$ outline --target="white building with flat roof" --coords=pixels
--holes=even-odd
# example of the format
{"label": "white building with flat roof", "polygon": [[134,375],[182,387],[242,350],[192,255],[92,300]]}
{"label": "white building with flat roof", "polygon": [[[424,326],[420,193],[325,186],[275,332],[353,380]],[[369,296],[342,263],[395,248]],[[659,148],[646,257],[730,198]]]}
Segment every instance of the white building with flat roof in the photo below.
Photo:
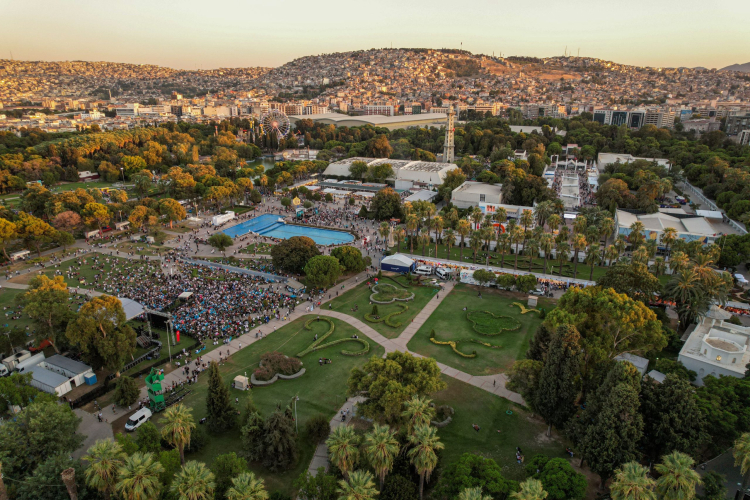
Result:
{"label": "white building with flat roof", "polygon": [[696,326],[681,349],[678,359],[687,369],[697,372],[696,384],[703,385],[703,378],[710,375],[716,377],[723,375],[744,378],[746,366],[750,361],[750,328],[732,324],[727,322],[731,314],[714,305],[700,324]]}
{"label": "white building with flat roof", "polygon": [[641,222],[644,227],[643,233],[646,238],[661,242],[661,237],[665,228],[674,228],[677,232],[677,237],[688,242],[699,240],[704,244],[711,244],[721,235],[721,231],[706,217],[687,215],[678,217],[674,215],[659,212],[650,214],[635,214],[621,210],[617,210],[615,216],[615,222],[617,234],[628,236],[631,231],[630,226],[636,222]]}
{"label": "white building with flat roof", "polygon": [[451,203],[458,208],[464,209],[487,204],[498,205],[502,203],[502,184],[491,184],[473,181],[466,181],[453,190],[451,197]]}
{"label": "white building with flat roof", "polygon": [[604,171],[605,167],[610,164],[619,163],[623,164],[632,162],[638,160],[645,160],[651,162],[655,162],[659,165],[669,168],[670,166],[668,159],[651,158],[641,157],[635,157],[629,154],[613,153],[599,153],[597,159],[597,167],[600,171]]}

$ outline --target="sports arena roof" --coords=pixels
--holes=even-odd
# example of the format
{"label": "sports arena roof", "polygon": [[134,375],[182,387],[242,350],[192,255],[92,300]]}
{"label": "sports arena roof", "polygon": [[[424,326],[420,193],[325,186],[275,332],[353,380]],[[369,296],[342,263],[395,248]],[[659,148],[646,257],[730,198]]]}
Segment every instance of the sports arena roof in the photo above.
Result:
{"label": "sports arena roof", "polygon": [[460,168],[456,164],[435,162],[403,160],[383,158],[352,157],[340,160],[329,164],[325,171],[323,172],[323,176],[337,176],[346,177],[350,175],[349,169],[352,163],[359,161],[366,163],[368,166],[390,164],[394,172],[396,180],[402,180],[425,184],[438,185],[442,184],[448,171]]}
{"label": "sports arena roof", "polygon": [[288,117],[293,124],[300,120],[307,119],[320,123],[351,127],[369,125],[383,127],[391,129],[432,126],[438,127],[446,125],[447,119],[447,115],[443,113],[427,113],[415,115],[386,116],[380,115],[374,115],[352,116],[336,113],[320,113],[322,114],[299,115],[292,115]]}

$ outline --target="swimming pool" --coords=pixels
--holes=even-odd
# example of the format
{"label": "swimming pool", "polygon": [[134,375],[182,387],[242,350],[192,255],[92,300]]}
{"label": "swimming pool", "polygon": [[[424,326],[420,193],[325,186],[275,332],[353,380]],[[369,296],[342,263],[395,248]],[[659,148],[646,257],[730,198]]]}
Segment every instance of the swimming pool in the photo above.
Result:
{"label": "swimming pool", "polygon": [[292,225],[278,221],[283,216],[272,214],[264,214],[222,231],[231,237],[241,236],[250,232],[266,236],[282,239],[286,239],[296,236],[305,236],[310,238],[316,243],[320,245],[342,244],[354,241],[354,236],[347,232],[309,227]]}

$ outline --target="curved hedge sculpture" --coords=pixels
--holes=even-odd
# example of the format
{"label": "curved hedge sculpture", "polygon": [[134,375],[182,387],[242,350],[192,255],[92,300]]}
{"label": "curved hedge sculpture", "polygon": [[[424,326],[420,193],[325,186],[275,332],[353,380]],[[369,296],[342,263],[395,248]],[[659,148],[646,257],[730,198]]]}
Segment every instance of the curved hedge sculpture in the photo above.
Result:
{"label": "curved hedge sculpture", "polygon": [[253,385],[258,386],[267,386],[272,384],[278,380],[289,380],[297,378],[301,376],[307,371],[303,368],[296,373],[292,375],[284,375],[279,373],[275,374],[272,378],[266,381],[260,381],[255,378],[255,373],[251,374],[250,380]]}
{"label": "curved hedge sculpture", "polygon": [[398,328],[403,324],[400,322],[395,322],[390,319],[396,316],[402,314],[408,310],[408,305],[404,304],[395,304],[401,308],[401,311],[396,311],[382,317],[378,318],[374,318],[371,314],[367,314],[364,316],[367,321],[372,323],[376,323],[385,322],[386,325],[394,328]]}
{"label": "curved hedge sculpture", "polygon": [[[378,283],[371,288],[373,292],[370,296],[370,301],[377,304],[389,304],[398,301],[409,301],[414,299],[415,295],[412,293],[404,289],[399,289],[393,285],[385,283]],[[391,298],[389,299],[385,297],[377,297],[386,294],[392,294]]]}
{"label": "curved hedge sculpture", "polygon": [[540,315],[541,311],[541,310],[534,308],[527,308],[522,304],[518,302],[514,302],[509,305],[509,307],[518,306],[520,309],[521,314],[526,314],[530,312],[534,312]]}
{"label": "curved hedge sculpture", "polygon": [[455,413],[455,410],[451,407],[447,405],[442,405],[444,406],[439,407],[437,413],[438,417],[441,412],[445,416],[445,420],[438,421],[434,420],[429,423],[438,428],[443,428],[452,422],[452,417]]}
{"label": "curved hedge sculpture", "polygon": [[472,338],[464,340],[439,341],[434,336],[434,329],[430,334],[430,341],[437,345],[449,345],[453,351],[455,353],[464,358],[474,358],[478,356],[475,349],[470,355],[459,350],[459,346],[463,343],[476,343],[493,349],[502,348],[502,346],[492,344]]}
{"label": "curved hedge sculpture", "polygon": [[504,331],[514,331],[521,328],[521,323],[514,318],[505,316],[497,316],[491,312],[487,311],[476,311],[467,311],[467,319],[472,323],[472,327],[476,332],[486,336],[495,336],[500,334]]}
{"label": "curved hedge sculpture", "polygon": [[305,322],[305,329],[312,330],[311,324],[316,321],[323,321],[329,324],[329,328],[327,332],[322,335],[307,348],[296,355],[298,357],[302,357],[312,352],[341,343],[350,341],[358,343],[363,346],[362,349],[355,351],[342,350],[340,354],[350,356],[358,356],[366,354],[369,352],[370,346],[366,340],[362,339],[348,338],[335,340],[325,344],[322,343],[333,333],[335,326],[331,319],[324,317],[310,319]]}

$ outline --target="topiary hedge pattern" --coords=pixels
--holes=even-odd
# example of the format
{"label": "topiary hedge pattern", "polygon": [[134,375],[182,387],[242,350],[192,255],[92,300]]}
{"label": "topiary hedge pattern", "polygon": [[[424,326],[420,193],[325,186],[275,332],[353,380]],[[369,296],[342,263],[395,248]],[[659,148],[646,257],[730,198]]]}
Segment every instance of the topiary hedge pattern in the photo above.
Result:
{"label": "topiary hedge pattern", "polygon": [[467,312],[467,318],[472,324],[473,329],[482,335],[491,336],[499,335],[504,331],[514,331],[520,329],[522,325],[519,321],[514,318],[505,316],[498,316],[488,311],[481,311],[477,310]]}
{"label": "topiary hedge pattern", "polygon": [[340,339],[324,344],[322,343],[334,332],[335,326],[331,319],[324,317],[309,319],[304,325],[306,330],[312,330],[311,324],[316,321],[323,321],[329,324],[329,328],[327,332],[322,335],[307,348],[296,355],[298,357],[302,357],[317,350],[326,348],[344,342],[356,342],[362,345],[362,349],[355,351],[342,350],[340,354],[350,356],[360,356],[368,353],[370,349],[369,343],[363,339],[348,338]]}
{"label": "topiary hedge pattern", "polygon": [[300,360],[295,358],[291,358],[279,352],[275,351],[264,353],[261,358],[260,367],[253,372],[257,381],[269,381],[277,374],[281,374],[287,376],[294,375],[302,369],[302,364]]}
{"label": "topiary hedge pattern", "polygon": [[[395,304],[402,309],[401,310],[393,312],[385,316],[378,318],[375,317],[377,310],[373,309],[373,314],[367,314],[364,316],[367,321],[373,323],[377,323],[384,322],[388,326],[395,328],[399,328],[403,323],[392,321],[392,318],[398,315],[402,314],[408,310],[408,306],[404,304]],[[376,306],[373,306],[374,309]]]}
{"label": "topiary hedge pattern", "polygon": [[530,312],[534,312],[538,314],[541,314],[541,310],[534,308],[527,308],[522,304],[518,302],[514,302],[509,305],[509,307],[518,306],[521,310],[521,314],[526,314]]}
{"label": "topiary hedge pattern", "polygon": [[476,343],[493,349],[502,348],[502,346],[492,344],[472,338],[471,339],[451,341],[440,341],[435,338],[435,332],[433,328],[430,333],[430,341],[437,345],[450,345],[453,352],[465,358],[473,358],[477,357],[477,353],[475,349],[471,354],[467,354],[459,350],[459,346],[463,343]]}
{"label": "topiary hedge pattern", "polygon": [[415,294],[404,289],[400,289],[393,285],[385,283],[378,283],[372,287],[372,293],[370,296],[370,301],[379,304],[389,304],[395,301],[405,301],[414,300]]}

